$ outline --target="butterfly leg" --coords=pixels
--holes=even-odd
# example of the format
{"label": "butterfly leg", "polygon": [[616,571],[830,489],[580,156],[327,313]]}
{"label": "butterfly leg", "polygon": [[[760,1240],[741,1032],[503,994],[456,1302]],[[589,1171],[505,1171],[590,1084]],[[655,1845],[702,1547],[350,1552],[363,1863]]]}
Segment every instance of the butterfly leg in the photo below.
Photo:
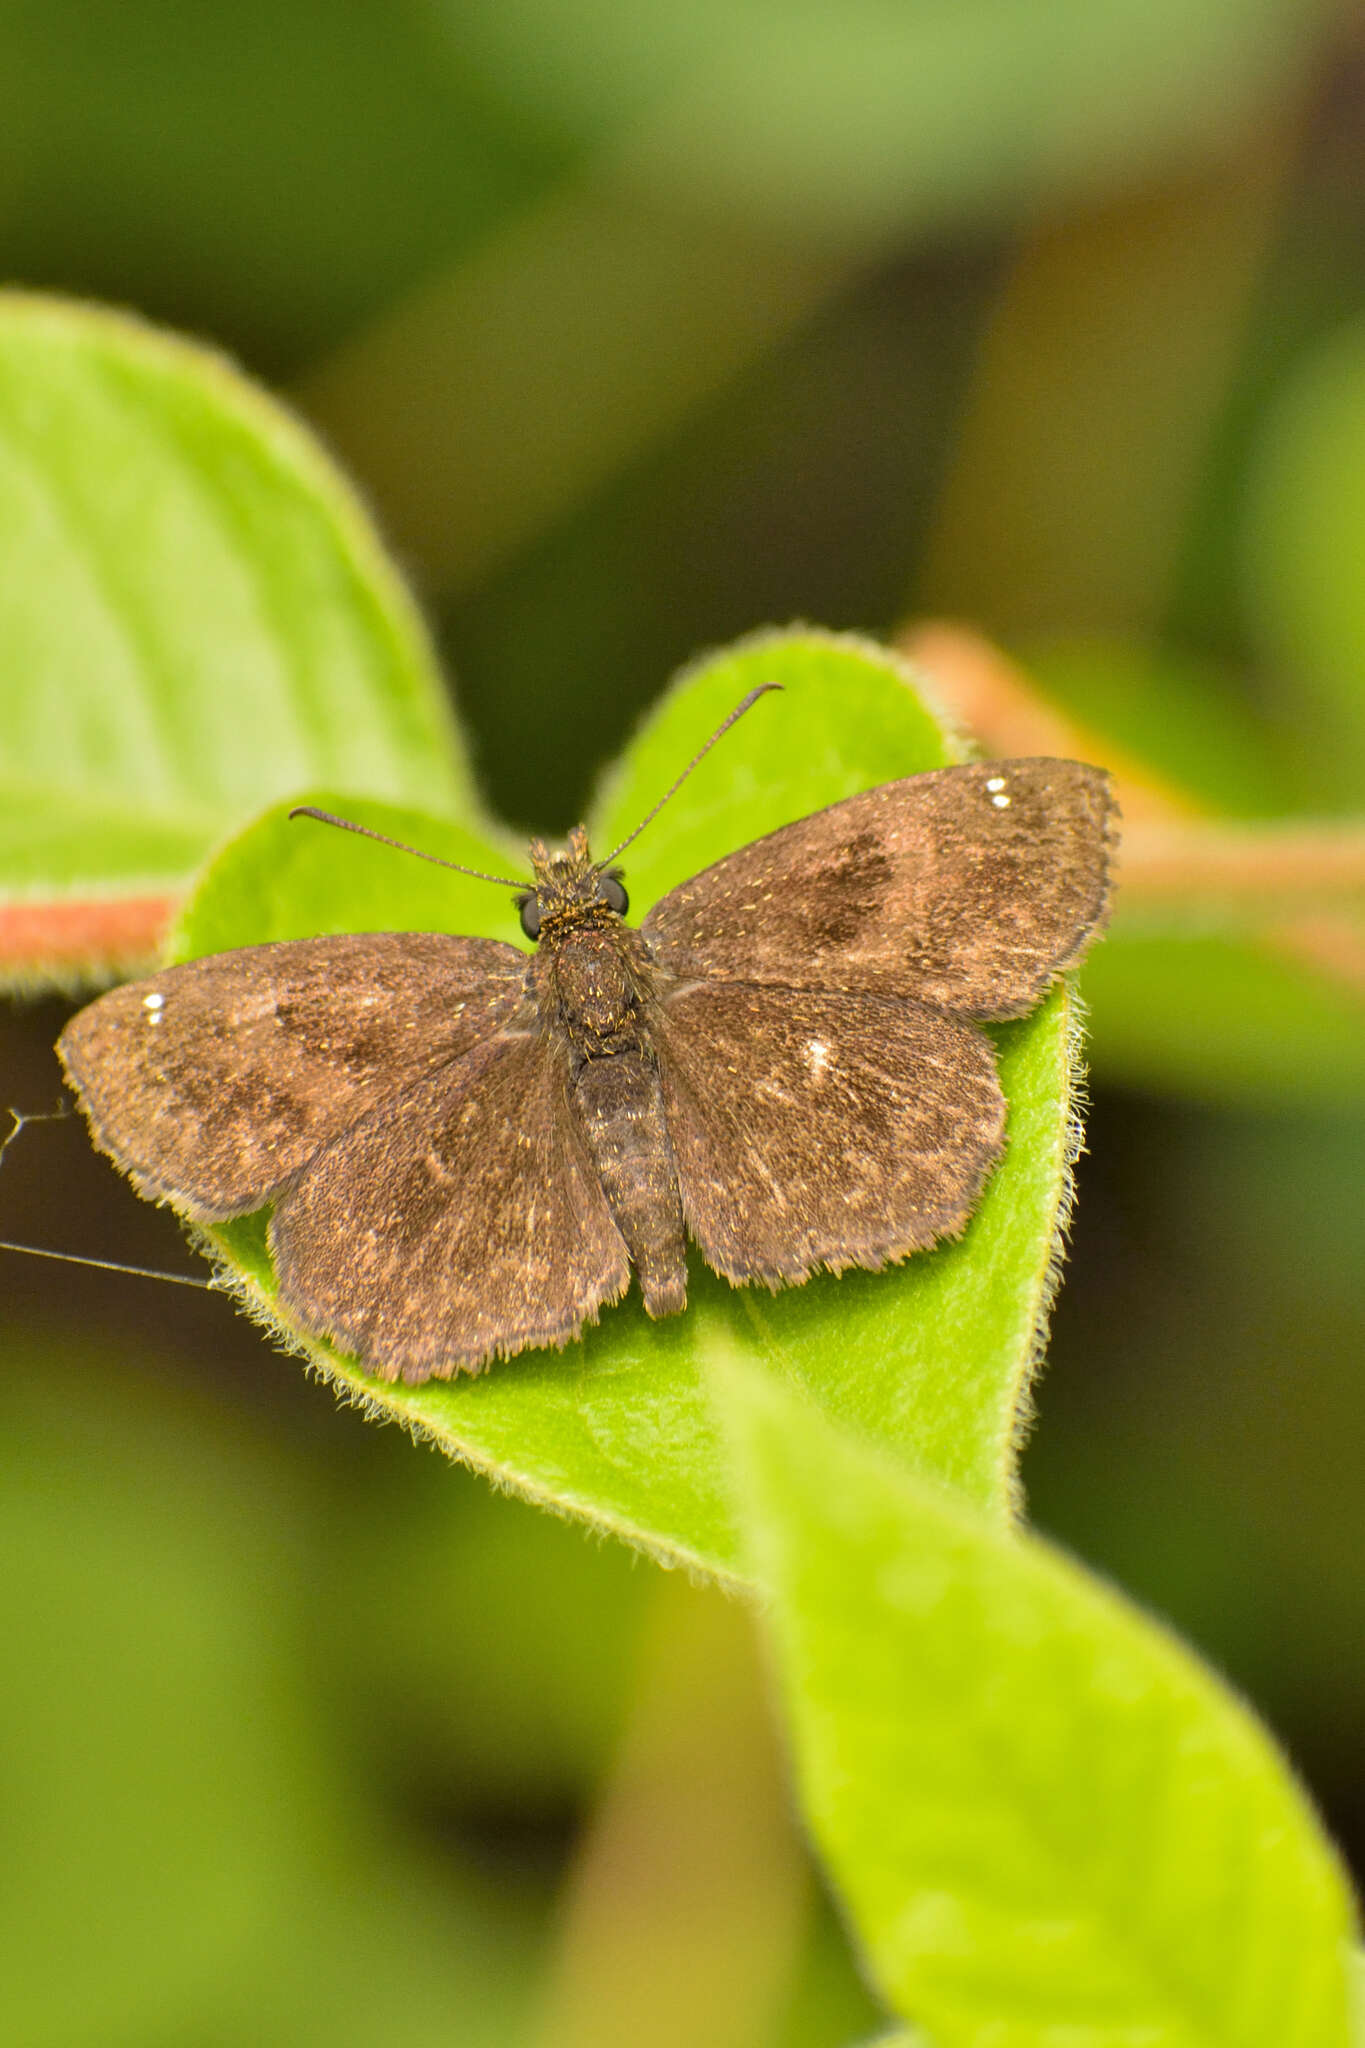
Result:
{"label": "butterfly leg", "polygon": [[647,1313],[656,1318],[681,1312],[686,1302],[686,1268],[682,1205],[664,1110],[657,1065],[648,1051],[638,1048],[584,1060],[573,1087],[575,1105],[614,1220],[628,1248],[638,1274]]}

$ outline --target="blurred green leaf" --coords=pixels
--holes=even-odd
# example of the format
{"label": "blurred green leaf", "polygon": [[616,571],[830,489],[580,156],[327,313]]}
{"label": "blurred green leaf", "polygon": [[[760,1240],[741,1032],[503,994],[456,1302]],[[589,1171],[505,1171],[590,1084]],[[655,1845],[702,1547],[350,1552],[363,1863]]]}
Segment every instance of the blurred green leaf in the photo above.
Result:
{"label": "blurred green leaf", "polygon": [[4,275],[91,292],[170,316],[186,327],[227,337],[257,363],[286,370],[381,306],[529,196],[562,158],[523,119],[508,121],[467,62],[442,47],[424,8],[396,8],[387,0],[238,0],[230,10],[199,9],[190,17],[179,0],[10,0],[0,10],[0,242]]}
{"label": "blurred green leaf", "polygon": [[1353,1921],[1347,1884],[1304,1796],[1250,1713],[1164,1633],[1042,1541],[1007,1530],[833,1427],[790,1391],[731,1361],[717,1375],[718,1398],[733,1435],[740,1501],[757,1577],[766,1588],[806,1809],[883,1989],[899,2011],[921,2018],[942,2048],[998,2037],[1013,2044],[1162,2042],[1186,2048],[1330,2048],[1347,2040],[1346,1945]]}
{"label": "blurred green leaf", "polygon": [[[787,2007],[765,2048],[846,2048],[854,2041],[863,2042],[883,2018],[881,2003],[874,1998],[851,1951],[846,1930],[823,1886],[812,1895],[812,1916],[800,1958],[790,1980]],[[929,2044],[915,2043],[912,2048],[929,2048]]]}
{"label": "blurred green leaf", "polygon": [[1365,326],[1355,322],[1307,357],[1272,408],[1249,483],[1244,556],[1244,603],[1298,729],[1299,766],[1308,788],[1322,799],[1359,807],[1365,798]]}
{"label": "blurred green leaf", "polygon": [[1236,817],[1277,816],[1289,797],[1281,750],[1256,706],[1228,675],[1188,652],[1118,639],[1054,638],[1028,649],[1024,658],[1031,679],[1077,723],[1092,728],[1212,810]]}
{"label": "blurred green leaf", "polygon": [[300,404],[375,495],[387,532],[429,589],[469,591],[647,451],[666,441],[680,423],[780,344],[846,283],[857,259],[842,249],[815,249],[749,223],[742,209],[660,212],[647,196],[593,173],[565,182],[442,274],[425,281],[310,372],[296,387]]}
{"label": "blurred green leaf", "polygon": [[6,1560],[3,1609],[0,1909],[6,1929],[0,2036],[28,2048],[81,2048],[211,2041],[219,2048],[286,2042],[293,2048],[442,2048],[458,2011],[461,2042],[495,2048],[522,2037],[541,1935],[538,1904],[404,1838],[353,1764],[348,1740],[315,1692],[310,1640],[319,1569],[317,1473],[273,1434],[233,1419],[218,1396],[172,1394],[144,1363],[20,1333],[7,1331],[7,1428],[0,1442],[0,1536]]}
{"label": "blurred green leaf", "polygon": [[321,778],[374,795],[441,806],[470,796],[456,740],[419,620],[348,488],[297,425],[210,353],[103,311],[13,294],[0,298],[0,685],[0,893],[36,902],[177,889],[211,845],[272,797]]}
{"label": "blurred green leaf", "polygon": [[1365,1209],[1360,1200],[1365,1113],[1329,1100],[1299,1111],[1282,1099],[1234,1109],[1196,1110],[1147,1091],[1100,1105],[1080,1202],[1074,1278],[1062,1305],[1023,1470],[1033,1517],[1140,1599],[1157,1607],[1258,1702],[1352,1843],[1352,1781],[1365,1680],[1360,1561],[1365,1554],[1365,1491],[1359,1484]]}
{"label": "blurred green leaf", "polygon": [[[998,1511],[1011,1495],[1016,1428],[1047,1296],[1066,1175],[1073,1052],[1069,991],[1059,987],[1032,1017],[997,1032],[1002,1080],[1011,1106],[1011,1143],[964,1238],[884,1273],[818,1278],[780,1294],[732,1289],[693,1260],[689,1313],[654,1325],[634,1301],[612,1310],[572,1348],[501,1361],[483,1376],[410,1388],[382,1385],[322,1344],[307,1342],[308,1356],[382,1410],[430,1432],[444,1447],[507,1484],[656,1551],[729,1574],[740,1570],[725,1480],[703,1389],[702,1364],[718,1342],[803,1382],[832,1412]],[[786,693],[755,708],[649,828],[628,863],[635,912],[717,856],[790,819],[870,785],[954,759],[954,751],[889,654],[867,643],[804,630],[752,639],[694,669],[645,726],[593,814],[594,841],[605,850],[637,822],[744,691],[760,680],[781,679]],[[227,850],[187,913],[177,950],[182,955],[321,930],[403,926],[515,936],[514,910],[492,889],[387,853],[274,814]],[[508,857],[447,826],[364,806],[364,817],[436,851],[488,865]],[[272,1283],[260,1217],[222,1227],[212,1238],[249,1272],[249,1301],[269,1313]]]}
{"label": "blurred green leaf", "polygon": [[327,1582],[319,1587],[317,1655],[327,1662],[330,1692],[356,1730],[364,1775],[392,1784],[405,1802],[421,1793],[458,1821],[511,1811],[557,1823],[592,1799],[621,1735],[638,1648],[639,1624],[654,1580],[624,1548],[595,1541],[581,1526],[539,1512],[430,1456],[413,1458],[411,1445],[390,1431],[368,1439],[374,1450],[347,1479],[327,1536]]}
{"label": "blurred green leaf", "polygon": [[1230,134],[1265,95],[1289,91],[1335,9],[1316,0],[1126,0],[1098,9],[1081,0],[969,0],[952,8],[924,3],[888,9],[872,0],[794,8],[777,0],[642,11],[621,0],[581,0],[567,7],[550,0],[462,1],[442,8],[454,44],[481,57],[503,91],[574,137],[620,153],[632,175],[655,181],[664,192],[770,215],[798,233],[868,235],[1020,209],[1045,193],[1104,184]]}
{"label": "blurred green leaf", "polygon": [[[942,525],[933,603],[995,622],[1086,618],[1147,617],[1169,569],[1173,520],[1181,517],[1275,214],[1286,153],[1277,136],[1314,41],[1304,25],[1331,12],[1313,0],[1168,0],[1095,8],[1083,0],[970,0],[958,7],[855,5],[630,8],[614,4],[467,6],[433,8],[461,59],[481,63],[507,102],[531,106],[587,158],[559,184],[355,333],[298,385],[303,404],[374,490],[388,529],[431,588],[469,598],[536,540],[563,533],[569,514],[710,410],[726,387],[770,381],[802,328],[861,277],[872,289],[892,247],[956,222],[1037,221],[1040,195],[1139,188],[1126,247],[1089,225],[1043,346],[1014,351],[1025,429],[971,407],[968,503]],[[864,528],[877,524],[856,453],[846,448],[835,500],[864,495]],[[1155,171],[1177,180],[1155,234],[1147,185]],[[919,371],[907,362],[887,409],[903,423]],[[761,518],[762,557],[794,515]],[[846,578],[841,616],[878,617],[861,608]],[[1193,193],[1189,176],[1210,166],[1207,192]],[[827,544],[845,522],[825,506]],[[752,489],[753,447],[737,454]],[[985,374],[999,404],[1000,362]],[[916,491],[904,476],[895,516]],[[692,494],[680,528],[699,524]]]}
{"label": "blurred green leaf", "polygon": [[1139,931],[1122,922],[1085,962],[1081,985],[1089,1014],[1095,1072],[1105,1082],[1187,1094],[1217,1102],[1325,1102],[1359,1098],[1365,1091],[1365,1035],[1359,998],[1340,982],[1254,940],[1208,935]]}
{"label": "blurred green leaf", "polygon": [[930,541],[915,574],[915,609],[979,623],[1007,638],[1100,631],[1153,635],[1168,612],[1178,539],[1191,523],[1208,457],[1271,251],[1283,235],[1285,197],[1299,131],[1293,102],[1276,104],[1203,162],[1180,160],[1084,209],[1047,207],[1026,223],[979,344],[968,404],[955,427]]}

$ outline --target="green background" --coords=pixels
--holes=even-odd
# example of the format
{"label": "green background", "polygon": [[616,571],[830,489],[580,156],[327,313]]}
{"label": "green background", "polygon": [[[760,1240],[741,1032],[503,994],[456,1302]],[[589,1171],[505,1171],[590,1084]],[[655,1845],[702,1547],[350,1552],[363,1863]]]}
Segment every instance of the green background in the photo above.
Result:
{"label": "green background", "polygon": [[[769,620],[888,632],[916,613],[950,613],[997,634],[1086,726],[1234,818],[1358,813],[1365,744],[1365,54],[1347,12],[1285,0],[869,7],[290,4],[196,11],[140,0],[0,4],[0,271],[25,287],[103,297],[226,348],[314,426],[369,500],[437,642],[484,800],[511,828],[563,829],[678,665]],[[848,2044],[880,2023],[815,1879],[790,1843],[753,1650],[734,1612],[338,1407],[216,1298],[3,1256],[5,1585],[5,2031],[36,2045],[623,2041]],[[1245,1692],[1286,1744],[1358,1872],[1365,1866],[1361,1159],[1365,1120],[1361,979],[1291,966],[1247,932],[1120,931],[1087,971],[1093,1098],[1070,1259],[1023,1474],[1033,1520],[1176,1626]],[[69,1123],[38,1123],[0,1160],[0,1235],[159,1264],[186,1263],[173,1223],[138,1206]],[[226,686],[198,809],[166,818],[157,883],[292,782]],[[60,1000],[11,1005],[0,1042],[5,1103],[51,1108]],[[37,783],[23,749],[0,760],[0,849],[34,847],[33,818],[89,799],[79,775]],[[442,805],[441,709],[416,692],[393,752]],[[62,760],[20,637],[7,642],[4,684],[36,746]],[[607,1852],[632,1823],[672,1845],[671,1876]],[[409,621],[375,661],[421,665],[421,627]],[[13,556],[6,618],[25,616]]]}

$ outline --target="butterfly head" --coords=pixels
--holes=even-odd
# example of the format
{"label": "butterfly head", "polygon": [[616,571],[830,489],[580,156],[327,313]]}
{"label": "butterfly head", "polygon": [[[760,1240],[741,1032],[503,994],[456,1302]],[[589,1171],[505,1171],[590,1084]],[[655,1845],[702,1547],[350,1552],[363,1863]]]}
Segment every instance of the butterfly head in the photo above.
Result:
{"label": "butterfly head", "polygon": [[[609,929],[619,924],[629,905],[616,858],[658,814],[720,738],[764,695],[783,686],[776,682],[766,682],[751,690],[711,735],[671,787],[602,864],[593,862],[585,828],[578,825],[571,831],[567,850],[553,853],[542,839],[532,840],[529,851],[535,879],[533,888],[517,890],[516,902],[524,935],[535,941],[544,936],[563,936],[573,929]],[[414,848],[370,827],[309,805],[292,807],[289,818],[307,817],[377,841],[444,868],[502,886],[519,887],[514,881]]]}
{"label": "butterfly head", "polygon": [[619,868],[599,866],[592,861],[586,830],[578,825],[570,833],[568,848],[554,852],[540,839],[532,840],[529,851],[536,884],[516,898],[523,932],[530,940],[576,928],[617,924],[628,908],[628,900]]}

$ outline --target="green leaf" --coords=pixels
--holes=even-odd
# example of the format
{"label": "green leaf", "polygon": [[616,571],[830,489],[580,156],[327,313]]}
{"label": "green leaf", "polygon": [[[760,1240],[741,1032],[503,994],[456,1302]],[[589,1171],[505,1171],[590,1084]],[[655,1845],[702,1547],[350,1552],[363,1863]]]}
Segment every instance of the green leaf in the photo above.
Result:
{"label": "green leaf", "polygon": [[390,800],[473,807],[466,775],[422,627],[350,491],[295,422],[212,354],[114,314],[18,294],[0,294],[0,861],[0,897],[30,903],[178,891],[212,846],[273,798],[319,779]]}
{"label": "green leaf", "polygon": [[917,2030],[911,2031],[898,2029],[893,2032],[879,2035],[873,2040],[863,2044],[863,2048],[933,2048],[927,2038]]}
{"label": "green leaf", "polygon": [[790,1391],[732,1361],[717,1372],[755,1573],[771,1597],[771,1625],[805,1808],[881,1988],[897,2011],[923,2024],[938,2048],[992,2041],[1013,2048],[1158,2048],[1336,2048],[1347,2041],[1346,1944],[1353,1922],[1346,1879],[1302,1792],[1251,1713],[1160,1628],[1045,1542],[1007,1529],[835,1428]]}
{"label": "green leaf", "polygon": [[1335,335],[1298,370],[1270,416],[1249,482],[1244,561],[1244,602],[1270,668],[1286,678],[1285,722],[1302,750],[1301,769],[1308,788],[1321,799],[1358,807],[1365,764],[1365,403],[1365,324],[1357,323]]}
{"label": "green leaf", "polygon": [[[724,1470],[704,1390],[704,1363],[714,1347],[740,1351],[801,1382],[819,1402],[893,1451],[1003,1512],[1011,1494],[1016,1427],[1046,1301],[1066,1183],[1074,1054],[1071,996],[1059,987],[1031,1018],[999,1030],[1000,1070],[1011,1108],[1010,1145],[963,1240],[883,1273],[820,1278],[781,1294],[732,1289],[693,1260],[688,1314],[654,1325],[630,1299],[569,1348],[499,1361],[484,1376],[409,1388],[382,1385],[325,1345],[303,1341],[307,1355],[340,1383],[510,1486],[655,1551],[727,1575],[741,1570]],[[593,814],[594,842],[605,851],[639,820],[748,687],[777,678],[786,694],[764,700],[733,730],[630,851],[632,915],[708,861],[785,821],[875,783],[942,764],[958,754],[890,655],[870,644],[805,630],[746,641],[688,674],[641,731]],[[179,934],[180,955],[315,931],[407,927],[518,938],[515,915],[505,893],[276,813],[241,838],[211,870]],[[461,828],[367,804],[351,812],[435,852],[508,872],[506,847],[479,843]],[[270,1315],[272,1283],[260,1216],[212,1234],[239,1265],[249,1307]]]}
{"label": "green leaf", "polygon": [[1111,936],[1086,961],[1081,980],[1090,1020],[1095,1070],[1103,1081],[1231,1103],[1336,1102],[1365,1095],[1365,1041],[1359,999],[1343,983],[1252,938],[1139,930],[1119,919]]}
{"label": "green leaf", "polygon": [[319,1613],[352,1619],[345,1599],[326,1599],[332,1512],[316,1461],[276,1427],[254,1425],[204,1388],[174,1390],[142,1351],[26,1333],[7,1329],[7,1426],[0,1444],[0,1539],[6,1561],[0,1699],[5,1734],[4,1855],[0,1892],[7,1947],[0,1977],[0,2038],[32,2048],[121,2043],[322,2043],[331,2048],[429,2048],[452,2040],[451,2013],[462,2048],[525,2040],[544,1937],[531,1897],[505,1872],[483,1874],[451,1841],[438,1856],[396,1814],[385,1773],[356,1767],[375,1723],[359,1731],[357,1694],[319,1684]]}
{"label": "green leaf", "polygon": [[1097,733],[1174,784],[1182,796],[1211,811],[1232,816],[1275,816],[1284,809],[1286,792],[1282,749],[1230,675],[1186,651],[1127,638],[1094,636],[1053,638],[1027,649],[1024,658],[1031,682],[1081,726]]}
{"label": "green leaf", "polygon": [[483,84],[462,64],[434,60],[430,17],[371,0],[336,8],[252,0],[188,21],[174,0],[93,9],[86,0],[46,0],[41,8],[4,7],[5,180],[0,199],[9,276],[76,277],[126,304],[175,304],[185,327],[232,336],[256,360],[283,367],[307,362],[450,258],[451,251],[483,237],[543,179],[543,154],[524,128],[497,121]]}
{"label": "green leaf", "polygon": [[792,7],[779,0],[714,0],[684,9],[644,9],[616,0],[566,8],[549,0],[448,0],[440,13],[457,23],[461,49],[476,48],[503,90],[624,160],[635,181],[646,177],[695,206],[700,194],[747,217],[766,215],[798,235],[900,233],[952,218],[997,217],[1059,190],[1092,187],[1208,141],[1211,102],[1232,133],[1260,98],[1283,91],[1313,51],[1322,0],[1203,0],[1194,10],[1173,0],[1034,0],[1027,7],[968,0],[950,9],[851,0],[839,7]]}

